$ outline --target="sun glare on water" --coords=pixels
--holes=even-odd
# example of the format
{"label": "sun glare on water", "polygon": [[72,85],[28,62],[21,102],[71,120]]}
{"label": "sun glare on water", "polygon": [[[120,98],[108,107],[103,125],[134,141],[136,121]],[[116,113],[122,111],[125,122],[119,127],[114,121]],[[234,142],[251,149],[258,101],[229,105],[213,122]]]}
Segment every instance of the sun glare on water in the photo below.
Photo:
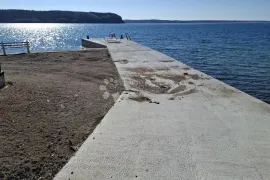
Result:
{"label": "sun glare on water", "polygon": [[59,26],[59,24],[49,23],[18,23],[14,24],[9,24],[10,27],[17,28],[32,29],[46,29],[55,28]]}
{"label": "sun glare on water", "polygon": [[[31,51],[40,51],[53,50],[58,48],[63,49],[65,45],[66,44],[62,42],[66,39],[69,38],[68,33],[66,33],[72,25],[67,24],[47,23],[9,23],[5,24],[2,24],[2,32],[0,28],[0,40],[7,42],[20,42],[29,41],[31,46],[31,48],[30,46]],[[2,34],[2,38],[1,40],[1,36]]]}

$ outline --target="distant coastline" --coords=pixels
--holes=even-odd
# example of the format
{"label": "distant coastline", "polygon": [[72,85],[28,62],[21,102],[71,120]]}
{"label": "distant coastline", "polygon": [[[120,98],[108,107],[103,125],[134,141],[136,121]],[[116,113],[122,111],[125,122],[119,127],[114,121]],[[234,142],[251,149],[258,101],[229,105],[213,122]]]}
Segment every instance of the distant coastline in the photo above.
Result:
{"label": "distant coastline", "polygon": [[0,10],[0,23],[124,23],[121,16],[118,15],[113,13],[106,13],[90,12],[86,12],[64,11],[43,11],[21,10]]}
{"label": "distant coastline", "polygon": [[270,22],[270,21],[250,21],[246,20],[248,21],[238,20],[162,20],[154,19],[151,19],[147,20],[124,20],[125,23],[218,23],[235,22],[244,22],[242,23],[247,22]]}

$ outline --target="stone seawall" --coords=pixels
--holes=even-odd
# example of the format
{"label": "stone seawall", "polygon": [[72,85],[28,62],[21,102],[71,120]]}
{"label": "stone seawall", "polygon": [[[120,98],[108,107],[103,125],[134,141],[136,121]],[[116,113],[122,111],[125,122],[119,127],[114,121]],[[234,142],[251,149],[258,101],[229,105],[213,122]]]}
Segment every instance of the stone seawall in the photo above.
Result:
{"label": "stone seawall", "polygon": [[96,43],[88,40],[86,39],[82,39],[82,47],[87,48],[107,48],[107,47],[101,44]]}

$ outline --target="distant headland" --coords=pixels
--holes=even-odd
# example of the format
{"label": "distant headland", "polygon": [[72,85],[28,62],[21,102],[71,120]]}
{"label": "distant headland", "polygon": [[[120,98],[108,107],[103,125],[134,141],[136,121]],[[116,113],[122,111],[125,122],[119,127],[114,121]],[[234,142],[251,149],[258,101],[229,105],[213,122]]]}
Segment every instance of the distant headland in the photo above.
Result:
{"label": "distant headland", "polygon": [[118,15],[113,13],[108,13],[88,12],[84,12],[64,11],[60,11],[56,10],[50,11],[43,11],[23,10],[0,10],[0,23],[124,23],[121,16]]}

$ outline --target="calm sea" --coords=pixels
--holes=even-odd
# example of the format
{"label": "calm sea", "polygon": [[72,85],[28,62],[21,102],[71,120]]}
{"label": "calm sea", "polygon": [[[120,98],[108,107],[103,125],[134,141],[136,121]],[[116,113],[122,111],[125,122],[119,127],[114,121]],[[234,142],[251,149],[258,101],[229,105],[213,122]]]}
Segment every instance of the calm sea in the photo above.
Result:
{"label": "calm sea", "polygon": [[128,32],[134,40],[142,44],[162,52],[191,66],[241,90],[266,102],[270,103],[270,23],[193,23],[188,24],[119,24],[101,25],[83,24],[0,24],[0,41],[21,41],[30,40],[32,51],[65,50],[72,49],[79,49],[81,44],[81,38],[90,35],[90,37],[106,37],[110,32],[114,32],[119,35]]}

